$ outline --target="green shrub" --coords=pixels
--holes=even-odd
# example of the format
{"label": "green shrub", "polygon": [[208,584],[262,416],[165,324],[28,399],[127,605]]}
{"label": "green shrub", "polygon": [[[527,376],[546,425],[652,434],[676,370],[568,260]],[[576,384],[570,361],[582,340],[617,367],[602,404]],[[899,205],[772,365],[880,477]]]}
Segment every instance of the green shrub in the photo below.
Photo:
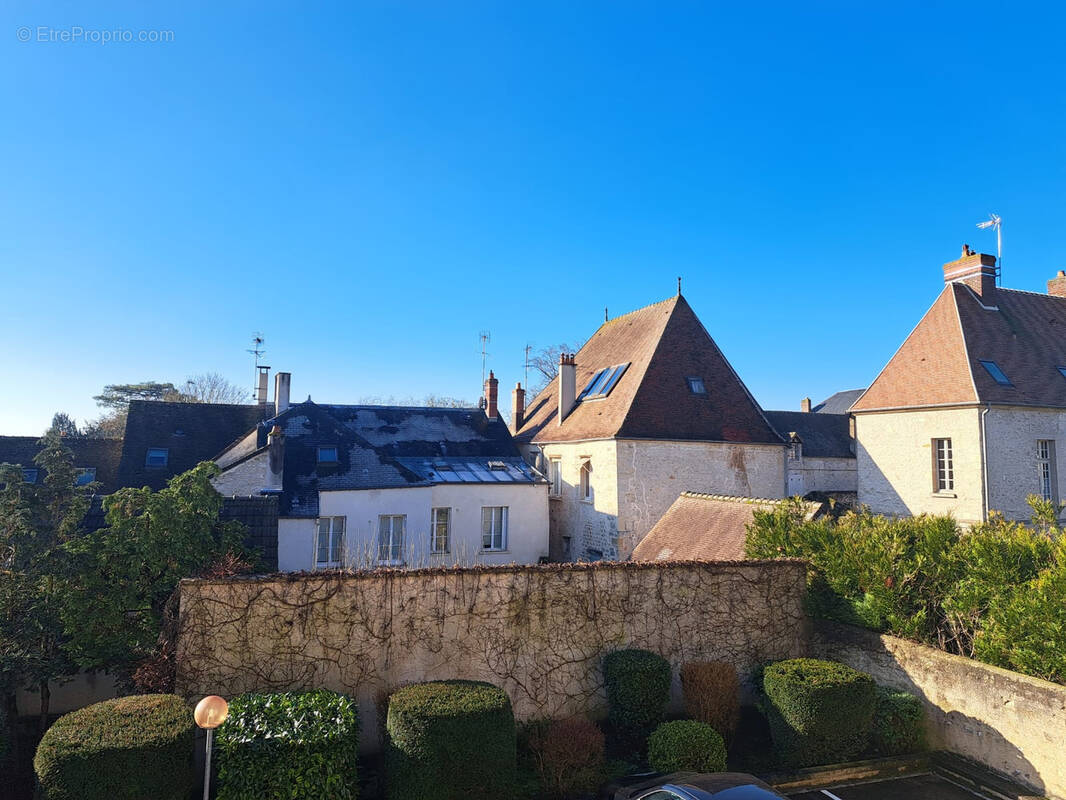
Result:
{"label": "green shrub", "polygon": [[722,736],[710,725],[694,720],[678,720],[664,723],[658,726],[648,739],[648,761],[653,770],[665,773],[684,771],[707,772],[718,772],[726,769],[726,747]]}
{"label": "green shrub", "polygon": [[671,668],[667,660],[655,653],[639,649],[625,649],[609,653],[604,660],[604,674],[610,721],[622,731],[631,734],[645,735],[662,719],[670,696]]}
{"label": "green shrub", "polygon": [[489,683],[453,680],[417,684],[397,690],[390,696],[387,715],[387,779],[389,800],[466,800],[470,797],[511,797],[514,791],[516,767],[516,729],[510,700],[505,692]]}
{"label": "green shrub", "polygon": [[870,738],[871,750],[878,755],[890,756],[914,753],[925,749],[925,709],[920,699],[912,694],[878,686],[876,692],[876,704]]}
{"label": "green shrub", "polygon": [[731,740],[739,720],[740,706],[740,682],[735,668],[731,663],[720,661],[705,662],[688,662],[681,666],[680,674],[686,709],[693,718],[710,725],[727,740]]}
{"label": "green shrub", "polygon": [[327,797],[345,800],[357,797],[357,769],[359,721],[356,702],[348,697],[324,689],[304,692],[243,694],[232,700],[228,718],[217,730],[214,754],[217,766],[218,800],[256,800],[267,797],[283,797],[293,800]]}
{"label": "green shrub", "polygon": [[13,748],[14,729],[9,723],[4,705],[0,702],[0,766],[9,758]]}
{"label": "green shrub", "polygon": [[771,664],[763,671],[764,703],[776,751],[786,765],[799,767],[840,762],[853,757],[865,750],[868,741],[876,700],[875,684],[870,676],[839,663],[809,659],[795,659]]}
{"label": "green shrub", "polygon": [[520,742],[528,751],[544,790],[554,797],[566,797],[594,791],[605,780],[605,736],[596,724],[586,719],[575,717],[567,719],[537,721],[524,727]]}
{"label": "green shrub", "polygon": [[36,751],[34,765],[43,796],[50,800],[185,800],[194,784],[193,761],[193,719],[191,710],[182,698],[172,695],[138,695],[100,702],[62,716],[47,730]]}

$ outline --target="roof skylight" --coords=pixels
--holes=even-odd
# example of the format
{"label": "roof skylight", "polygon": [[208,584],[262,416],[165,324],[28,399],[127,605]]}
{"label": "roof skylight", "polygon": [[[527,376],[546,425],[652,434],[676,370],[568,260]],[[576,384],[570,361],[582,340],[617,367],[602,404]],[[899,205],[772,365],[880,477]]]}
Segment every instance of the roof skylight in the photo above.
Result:
{"label": "roof skylight", "polygon": [[605,398],[613,389],[629,366],[629,362],[602,369],[596,372],[583,391],[578,396],[577,400],[598,399]]}
{"label": "roof skylight", "polygon": [[987,360],[980,360],[980,362],[997,383],[1001,385],[1009,386],[1013,385],[1010,380],[1000,368],[995,361]]}

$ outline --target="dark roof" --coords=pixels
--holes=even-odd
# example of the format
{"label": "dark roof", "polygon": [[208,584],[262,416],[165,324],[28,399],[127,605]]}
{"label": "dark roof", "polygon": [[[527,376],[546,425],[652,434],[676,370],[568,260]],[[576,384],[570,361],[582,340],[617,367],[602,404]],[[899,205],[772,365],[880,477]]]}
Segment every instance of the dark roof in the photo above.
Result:
{"label": "dark roof", "polygon": [[[209,461],[238,438],[252,430],[263,418],[263,410],[257,405],[186,403],[135,400],[130,403],[118,475],[118,486],[147,486],[156,490],[163,488],[169,479],[192,468],[202,461]],[[164,448],[169,451],[166,467],[146,467],[146,458],[149,448]]]}
{"label": "dark roof", "polygon": [[[642,438],[741,442],[782,443],[758,405],[683,297],[679,295],[605,322],[575,356],[578,395],[599,370],[628,362],[629,366],[605,399],[579,401],[560,426],[557,422],[559,376],[553,379],[529,406],[525,422],[516,437],[540,443],[603,438]],[[686,377],[702,378],[707,392],[699,396],[689,390]]]}
{"label": "dark roof", "polygon": [[[747,526],[753,522],[755,510],[771,510],[791,501],[704,494],[684,491],[635,548],[631,559],[635,561],[744,560]],[[821,503],[804,502],[810,519],[822,509]]]}
{"label": "dark roof", "polygon": [[[319,491],[394,488],[450,483],[538,482],[543,480],[523,461],[505,423],[499,419],[490,421],[480,409],[429,408],[357,405],[320,405],[310,401],[296,405],[257,427],[257,448],[229,465],[233,466],[265,448],[268,434],[276,423],[286,435],[281,510],[282,516],[317,516]],[[337,447],[336,464],[318,463],[319,446]],[[247,443],[234,443],[233,449],[247,449]]]}
{"label": "dark roof", "polygon": [[810,413],[787,411],[766,411],[766,416],[782,436],[787,439],[794,433],[798,434],[803,446],[803,454],[814,457],[855,458],[850,430],[850,416],[846,414]]}
{"label": "dark roof", "polygon": [[[116,480],[123,441],[116,439],[76,438],[64,438],[64,444],[73,452],[75,468],[96,468],[96,481],[100,483],[100,493],[106,494],[117,488]],[[34,458],[41,449],[38,443],[41,437],[25,436],[0,436],[0,463],[9,463],[21,465],[24,469],[36,469]],[[37,483],[41,482],[44,476],[43,472],[38,474]]]}
{"label": "dark roof", "polygon": [[[984,403],[1066,408],[1066,379],[1058,368],[1066,366],[1066,298],[999,288],[981,298],[965,283],[946,284],[939,297],[863,396],[853,405],[856,411],[936,405]],[[999,385],[981,362],[993,361],[1009,379],[1010,385]]]}
{"label": "dark roof", "polygon": [[834,414],[846,414],[854,403],[860,398],[866,389],[855,389],[837,392],[813,407],[811,410],[815,413]]}

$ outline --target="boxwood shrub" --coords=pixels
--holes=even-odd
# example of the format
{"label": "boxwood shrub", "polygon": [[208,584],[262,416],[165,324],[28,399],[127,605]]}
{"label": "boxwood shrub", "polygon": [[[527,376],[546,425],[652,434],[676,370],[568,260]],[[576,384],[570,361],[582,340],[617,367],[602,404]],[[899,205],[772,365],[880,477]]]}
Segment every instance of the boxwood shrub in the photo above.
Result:
{"label": "boxwood shrub", "polygon": [[810,659],[796,659],[774,663],[766,668],[763,675],[765,707],[775,747],[783,762],[789,766],[807,766],[845,761],[864,751],[868,741],[876,700],[875,684],[870,676],[839,663]]}
{"label": "boxwood shrub", "polygon": [[489,683],[457,680],[416,684],[399,689],[390,696],[386,724],[388,736],[386,758],[388,797],[392,800],[466,800],[471,797],[511,797],[514,793],[516,770],[516,728],[510,699],[504,691]]}
{"label": "boxwood shrub", "polygon": [[60,717],[45,733],[36,751],[34,765],[43,798],[53,800],[186,800],[194,784],[193,761],[194,726],[191,708],[176,695],[137,695],[110,700],[85,707]]}
{"label": "boxwood shrub", "polygon": [[345,800],[356,797],[358,792],[357,771],[359,720],[356,702],[349,697],[326,690],[300,692],[243,694],[232,700],[228,718],[217,730],[214,750],[218,784],[217,800],[256,800],[267,797],[283,797],[293,800],[329,797]]}
{"label": "boxwood shrub", "polygon": [[920,699],[912,694],[883,687],[878,687],[876,704],[871,733],[871,750],[878,755],[899,755],[923,751],[926,746],[925,709]]}
{"label": "boxwood shrub", "polygon": [[669,662],[658,654],[643,649],[625,649],[609,653],[604,660],[604,674],[610,721],[622,731],[631,734],[645,735],[661,721],[670,698],[671,670]]}
{"label": "boxwood shrub", "polygon": [[726,747],[722,736],[711,725],[694,720],[678,720],[664,723],[658,726],[648,739],[648,761],[653,770],[664,773],[684,771],[707,772],[718,772],[726,769]]}

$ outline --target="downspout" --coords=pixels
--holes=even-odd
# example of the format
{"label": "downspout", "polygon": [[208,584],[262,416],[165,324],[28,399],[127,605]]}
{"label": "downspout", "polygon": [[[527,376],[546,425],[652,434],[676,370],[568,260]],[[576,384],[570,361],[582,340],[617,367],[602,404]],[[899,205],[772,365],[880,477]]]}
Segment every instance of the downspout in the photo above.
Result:
{"label": "downspout", "polygon": [[983,518],[987,523],[989,516],[989,487],[986,426],[986,418],[987,414],[990,410],[991,404],[987,403],[981,414],[981,434],[982,456],[983,496]]}

